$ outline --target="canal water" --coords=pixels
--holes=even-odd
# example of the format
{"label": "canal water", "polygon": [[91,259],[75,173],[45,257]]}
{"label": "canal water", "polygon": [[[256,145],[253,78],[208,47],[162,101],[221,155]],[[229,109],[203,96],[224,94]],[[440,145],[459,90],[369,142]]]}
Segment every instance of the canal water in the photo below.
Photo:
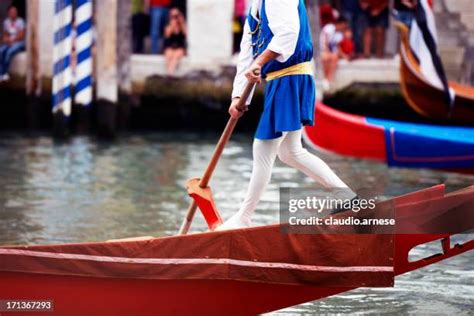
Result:
{"label": "canal water", "polygon": [[[186,194],[184,186],[186,179],[200,175],[204,169],[219,135],[207,135],[164,133],[123,135],[117,142],[106,143],[85,137],[76,137],[65,143],[56,143],[48,136],[20,136],[16,133],[1,133],[0,138],[0,244],[44,244],[94,241],[137,236],[162,236],[176,233],[190,201]],[[474,255],[472,252],[397,278],[395,288],[360,289],[320,301],[295,306],[278,312],[280,314],[375,314],[386,313],[395,315],[412,314],[467,315],[474,310]],[[383,164],[318,153],[352,188],[376,188],[380,194],[389,197],[443,183],[450,191],[474,184],[474,177],[427,170],[389,169]],[[244,195],[251,171],[251,135],[237,135],[227,147],[211,182],[217,204],[224,218],[228,218],[236,210]],[[298,172],[278,162],[270,185],[254,218],[255,226],[278,221],[279,186],[317,188],[316,184]],[[196,231],[205,230],[205,224],[199,213],[191,229]],[[417,251],[419,255],[426,255],[437,249],[430,245]]]}

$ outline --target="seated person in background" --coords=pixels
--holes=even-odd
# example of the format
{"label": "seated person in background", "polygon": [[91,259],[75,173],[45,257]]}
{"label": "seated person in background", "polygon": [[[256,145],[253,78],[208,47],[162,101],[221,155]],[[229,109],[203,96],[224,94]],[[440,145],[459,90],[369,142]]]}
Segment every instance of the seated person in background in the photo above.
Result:
{"label": "seated person in background", "polygon": [[9,77],[8,72],[11,61],[16,54],[20,52],[25,50],[25,22],[22,18],[18,17],[18,12],[16,6],[10,6],[8,10],[8,16],[5,20],[3,24],[3,32],[2,41],[0,47],[0,81],[8,81]]}
{"label": "seated person in background", "polygon": [[323,67],[325,78],[323,81],[323,87],[326,91],[330,89],[330,83],[333,81],[335,73],[337,69],[337,65],[339,57],[339,46],[344,37],[342,33],[347,27],[347,20],[343,17],[339,17],[335,23],[329,23],[324,26],[321,31],[320,36],[320,43],[321,59]]}
{"label": "seated person in background", "polygon": [[378,58],[384,58],[385,38],[385,32],[389,25],[389,0],[360,0],[360,6],[364,13],[367,26],[364,31],[363,42],[364,58],[371,58],[373,33],[375,35],[375,53]]}
{"label": "seated person in background", "polygon": [[418,2],[418,0],[395,0],[394,5],[394,9],[395,17],[401,22],[405,24],[409,27],[411,27],[411,23],[414,18],[415,14],[415,10]]}
{"label": "seated person in background", "polygon": [[187,29],[185,20],[183,15],[179,9],[174,8],[170,11],[169,22],[165,29],[164,54],[165,54],[167,69],[167,73],[169,76],[173,76],[180,61],[184,56],[186,52],[186,41]]}
{"label": "seated person in background", "polygon": [[351,60],[354,58],[355,52],[355,44],[353,40],[353,35],[352,31],[348,26],[343,32],[343,38],[339,45],[339,49],[340,57],[347,60]]}

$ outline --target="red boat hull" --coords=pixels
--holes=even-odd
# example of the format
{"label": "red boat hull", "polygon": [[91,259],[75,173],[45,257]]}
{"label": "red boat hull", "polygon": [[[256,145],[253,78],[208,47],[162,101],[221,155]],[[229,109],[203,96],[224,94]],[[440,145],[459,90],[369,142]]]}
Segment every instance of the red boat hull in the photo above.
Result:
{"label": "red boat hull", "polygon": [[[264,313],[306,302],[323,298],[354,289],[354,286],[324,287],[302,284],[294,285],[247,281],[200,279],[170,280],[158,279],[95,277],[15,272],[16,266],[8,271],[0,271],[0,298],[12,300],[54,300],[54,315],[164,315],[251,315]],[[394,234],[394,254],[393,269],[396,276],[440,261],[474,249],[474,241],[468,241],[462,245],[450,246],[449,234],[410,235],[404,234]],[[440,185],[432,188],[403,196],[394,199],[395,206],[399,207],[403,216],[410,216],[410,205],[416,205],[422,200],[438,204],[450,198],[459,197],[472,204],[474,196],[474,187],[468,188],[454,195],[444,195],[444,186]],[[443,252],[414,262],[408,262],[408,253],[415,246],[437,240],[442,241]],[[441,220],[449,221],[452,217],[447,212]],[[112,247],[108,243],[100,243],[101,247]],[[472,217],[464,219],[472,226]],[[30,313],[15,313],[11,315],[26,315]],[[70,261],[70,265],[81,264]],[[240,230],[245,233],[253,230]],[[34,247],[27,247],[23,249],[34,249]],[[149,270],[149,274],[153,274],[153,270]],[[255,275],[256,279],[262,275]]]}
{"label": "red boat hull", "polygon": [[348,114],[333,109],[319,102],[316,106],[316,111],[315,116],[317,126],[309,126],[304,129],[304,136],[308,144],[317,147],[317,149],[348,156],[383,161],[387,161],[386,152],[386,145],[383,127],[367,124],[365,117]]}
{"label": "red boat hull", "polygon": [[[332,295],[349,290],[351,288],[319,288],[312,286],[295,286],[234,281],[202,280],[140,280],[118,279],[102,279],[82,277],[70,277],[1,272],[0,277],[2,285],[0,292],[0,297],[11,299],[54,299],[54,315],[111,315],[145,315],[254,315],[275,310]],[[23,313],[14,313],[15,316]]]}

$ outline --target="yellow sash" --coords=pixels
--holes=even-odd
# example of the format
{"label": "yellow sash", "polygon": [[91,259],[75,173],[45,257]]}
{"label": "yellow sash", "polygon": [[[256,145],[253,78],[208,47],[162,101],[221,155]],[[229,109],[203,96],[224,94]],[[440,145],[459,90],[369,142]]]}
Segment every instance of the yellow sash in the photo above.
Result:
{"label": "yellow sash", "polygon": [[268,73],[266,76],[266,81],[270,81],[279,78],[286,76],[293,75],[313,75],[313,67],[312,62],[303,62],[283,69]]}

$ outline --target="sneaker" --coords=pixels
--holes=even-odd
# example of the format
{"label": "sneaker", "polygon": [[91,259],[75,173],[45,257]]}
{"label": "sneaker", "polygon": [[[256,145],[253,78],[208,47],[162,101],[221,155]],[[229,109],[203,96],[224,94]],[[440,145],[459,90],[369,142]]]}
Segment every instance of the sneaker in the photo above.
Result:
{"label": "sneaker", "polygon": [[251,224],[250,220],[246,220],[241,214],[237,213],[236,213],[229,219],[215,229],[215,231],[220,231],[236,229],[247,228],[251,226]]}

